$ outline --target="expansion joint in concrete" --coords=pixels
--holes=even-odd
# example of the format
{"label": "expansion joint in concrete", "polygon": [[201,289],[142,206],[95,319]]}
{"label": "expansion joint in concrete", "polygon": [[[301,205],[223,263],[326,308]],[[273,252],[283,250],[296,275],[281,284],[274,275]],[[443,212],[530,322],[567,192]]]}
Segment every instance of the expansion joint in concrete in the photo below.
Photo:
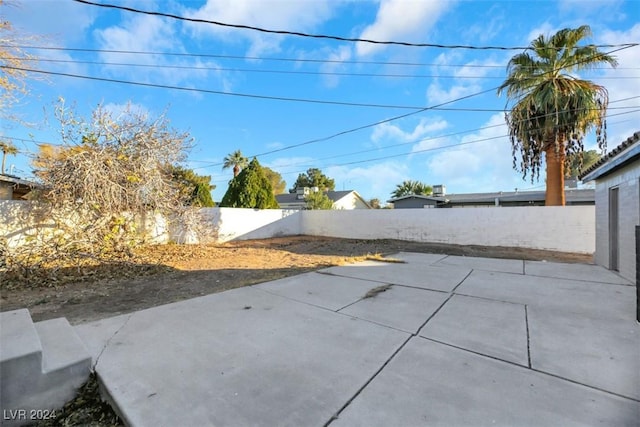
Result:
{"label": "expansion joint in concrete", "polygon": [[532,366],[531,359],[530,338],[530,332],[528,318],[528,307],[525,303],[524,307],[525,319],[526,332],[527,340],[527,348],[528,366],[531,370]]}

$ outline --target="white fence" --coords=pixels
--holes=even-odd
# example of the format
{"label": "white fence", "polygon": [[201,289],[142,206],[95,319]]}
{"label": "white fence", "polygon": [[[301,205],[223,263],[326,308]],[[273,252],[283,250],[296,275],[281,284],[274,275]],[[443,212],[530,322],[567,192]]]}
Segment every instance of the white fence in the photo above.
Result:
{"label": "white fence", "polygon": [[[346,210],[312,211],[235,209],[229,208],[209,208],[199,211],[216,231],[216,236],[206,236],[205,240],[227,241],[297,235],[308,235],[363,239],[392,239],[465,245],[506,246],[592,254],[595,250],[595,206],[568,206],[564,207],[516,207],[457,209]],[[2,202],[0,206],[0,236],[14,235],[20,224],[11,224],[10,205],[17,202]],[[197,238],[182,227],[171,227],[174,231],[167,231],[158,241],[175,241],[179,243],[193,243]]]}

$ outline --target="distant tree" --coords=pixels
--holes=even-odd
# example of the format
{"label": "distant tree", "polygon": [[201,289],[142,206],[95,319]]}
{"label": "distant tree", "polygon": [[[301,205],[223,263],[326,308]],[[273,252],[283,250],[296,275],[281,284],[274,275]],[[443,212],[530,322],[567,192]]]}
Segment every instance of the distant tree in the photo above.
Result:
{"label": "distant tree", "polygon": [[170,171],[173,181],[178,185],[179,189],[185,196],[185,203],[190,206],[201,207],[214,207],[215,205],[211,196],[211,192],[216,186],[210,184],[211,176],[204,176],[196,174],[193,170],[184,168],[179,166],[171,166]]}
{"label": "distant tree", "polygon": [[396,189],[391,193],[392,197],[395,198],[401,197],[409,195],[428,195],[432,194],[432,187],[419,181],[407,180],[400,184],[396,185]]}
{"label": "distant tree", "polygon": [[9,155],[15,155],[19,152],[16,146],[9,142],[1,141],[0,142],[0,150],[2,153],[2,161],[1,166],[0,173],[4,174],[5,172],[5,164],[6,156]]}
{"label": "distant tree", "polygon": [[598,161],[602,157],[597,150],[591,150],[587,151],[581,152],[576,152],[572,153],[567,156],[567,162],[565,166],[565,178],[575,177],[579,176],[581,171],[585,170]]}
{"label": "distant tree", "polygon": [[237,150],[231,153],[223,159],[224,163],[223,164],[223,170],[229,168],[233,168],[234,177],[237,177],[241,170],[246,167],[248,163],[248,159],[244,156],[240,150]]}
{"label": "distant tree", "polygon": [[311,192],[305,197],[306,205],[306,209],[311,210],[329,210],[333,208],[333,202],[324,191],[318,191],[316,192]]}
{"label": "distant tree", "polygon": [[279,206],[275,198],[271,185],[257,159],[255,157],[239,174],[230,181],[229,187],[220,204],[221,207],[247,208],[268,209],[277,209]]}
{"label": "distant tree", "polygon": [[311,168],[307,170],[306,174],[299,174],[297,179],[293,186],[289,191],[291,193],[295,193],[297,188],[308,187],[318,187],[320,191],[333,191],[335,188],[335,183],[333,179],[329,178],[323,174],[321,170],[317,168]]}
{"label": "distant tree", "polygon": [[373,198],[368,201],[369,206],[374,209],[381,209],[380,199],[376,198]]}
{"label": "distant tree", "polygon": [[262,167],[264,173],[266,177],[270,182],[272,186],[274,195],[283,194],[285,191],[286,186],[286,182],[282,178],[281,174],[267,167]]}

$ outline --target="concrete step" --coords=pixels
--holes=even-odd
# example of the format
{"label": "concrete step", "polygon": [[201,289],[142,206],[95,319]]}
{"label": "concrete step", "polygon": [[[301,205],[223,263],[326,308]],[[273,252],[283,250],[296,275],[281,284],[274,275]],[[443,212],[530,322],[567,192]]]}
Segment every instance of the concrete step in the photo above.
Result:
{"label": "concrete step", "polygon": [[1,425],[17,426],[38,421],[32,417],[42,417],[50,414],[50,410],[60,409],[65,403],[73,397],[76,391],[88,378],[91,368],[91,357],[73,328],[65,318],[54,319],[34,324],[27,310],[17,310],[0,314],[0,381],[1,385],[0,404],[2,411]]}

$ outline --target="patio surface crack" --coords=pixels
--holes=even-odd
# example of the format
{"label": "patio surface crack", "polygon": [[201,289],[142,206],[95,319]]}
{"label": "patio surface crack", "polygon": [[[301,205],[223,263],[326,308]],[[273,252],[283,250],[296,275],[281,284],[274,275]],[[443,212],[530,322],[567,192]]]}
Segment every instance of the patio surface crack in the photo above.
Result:
{"label": "patio surface crack", "polygon": [[98,363],[102,355],[113,339],[128,323],[135,313],[131,313],[127,318],[124,323],[120,326],[106,342],[97,357],[91,369],[94,373],[95,371]]}

